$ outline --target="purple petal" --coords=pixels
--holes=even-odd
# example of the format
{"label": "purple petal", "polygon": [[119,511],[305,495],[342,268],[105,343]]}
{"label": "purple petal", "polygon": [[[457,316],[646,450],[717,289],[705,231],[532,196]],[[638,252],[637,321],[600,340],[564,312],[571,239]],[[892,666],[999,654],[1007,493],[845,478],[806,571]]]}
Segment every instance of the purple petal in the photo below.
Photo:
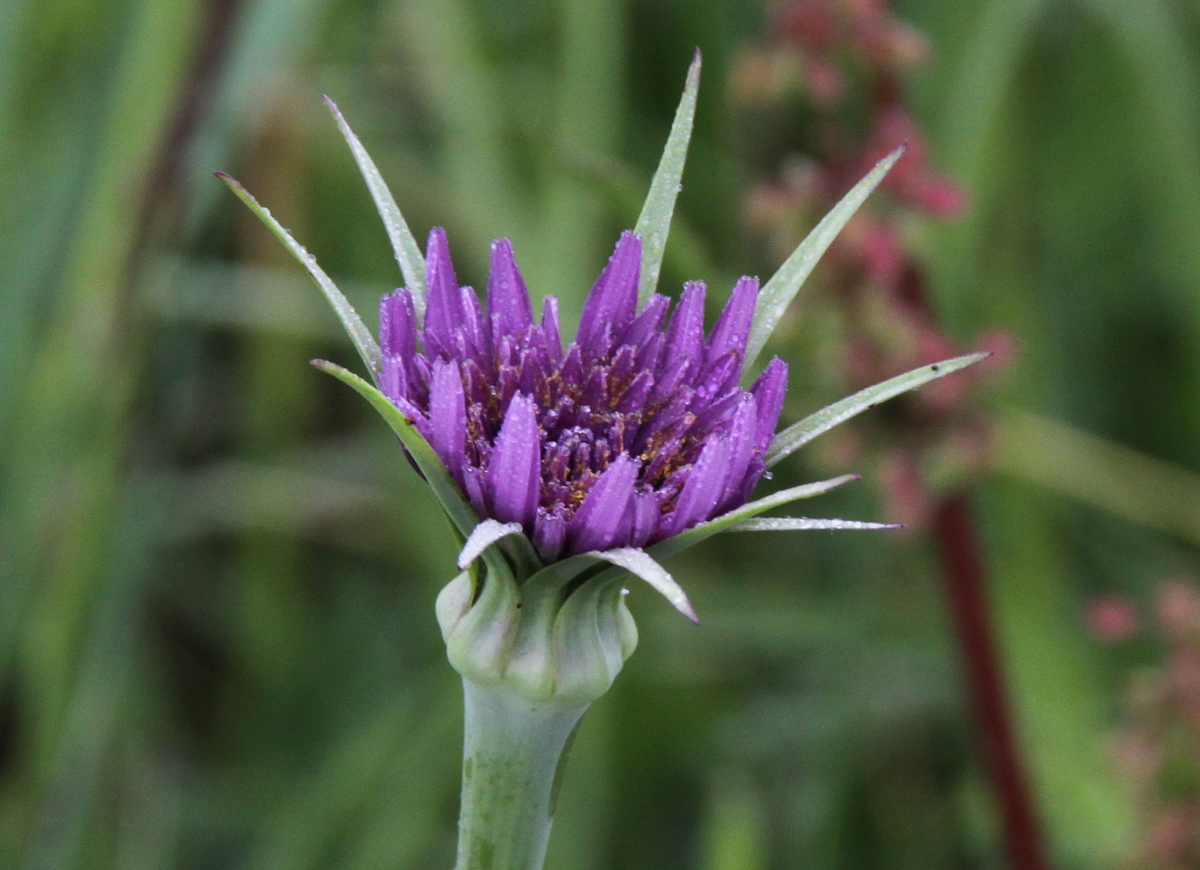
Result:
{"label": "purple petal", "polygon": [[433,375],[430,390],[428,437],[431,446],[455,479],[462,482],[461,470],[464,463],[466,428],[466,417],[464,396],[461,377],[457,363],[453,361],[436,360],[433,364]]}
{"label": "purple petal", "polygon": [[408,375],[404,356],[384,350],[383,355],[383,367],[380,379],[380,387],[385,396],[394,402],[398,399],[407,399],[409,394],[408,385]]}
{"label": "purple petal", "polygon": [[720,436],[709,439],[688,474],[687,480],[677,500],[675,510],[667,520],[667,535],[675,535],[710,517],[723,491],[730,454],[730,443],[727,437]]}
{"label": "purple petal", "polygon": [[718,501],[719,513],[737,506],[734,502],[740,500],[751,462],[756,452],[757,412],[757,401],[753,395],[742,393],[729,433],[730,452],[728,469],[722,494]]}
{"label": "purple petal", "polygon": [[648,340],[651,336],[660,332],[670,303],[670,298],[660,294],[654,294],[648,301],[642,311],[619,338],[617,344],[638,347]]}
{"label": "purple petal", "polygon": [[731,425],[735,414],[742,398],[750,395],[740,390],[731,390],[718,397],[697,413],[696,407],[691,410],[696,414],[691,431],[702,435],[716,429],[727,431]]}
{"label": "purple petal", "polygon": [[497,317],[501,328],[506,335],[523,335],[528,328],[533,325],[533,314],[528,290],[515,262],[511,242],[506,237],[493,242],[491,248],[491,260],[487,294],[487,306],[490,314]]}
{"label": "purple petal", "polygon": [[698,368],[702,360],[703,346],[704,305],[706,290],[704,282],[687,282],[671,319],[667,332],[665,359],[668,365],[677,360],[683,359],[692,362]]}
{"label": "purple petal", "polygon": [[567,349],[560,368],[560,377],[565,383],[572,384],[577,383],[583,371],[582,353],[578,343],[572,343]]}
{"label": "purple petal", "polygon": [[550,366],[545,354],[537,348],[528,348],[521,353],[519,368],[521,373],[520,390],[529,395],[539,398],[547,392],[550,370]]}
{"label": "purple petal", "polygon": [[656,332],[642,345],[638,352],[635,362],[635,367],[639,370],[654,373],[658,372],[662,363],[662,352],[665,345],[665,335],[660,332]]}
{"label": "purple petal", "polygon": [[633,527],[629,545],[635,547],[641,547],[647,542],[657,529],[661,515],[657,496],[653,490],[647,489],[635,493],[633,507]]}
{"label": "purple petal", "polygon": [[705,365],[711,365],[713,361],[734,350],[740,359],[744,352],[755,310],[759,287],[758,278],[742,277],[736,284],[726,305],[712,331],[705,349]]}
{"label": "purple petal", "polygon": [[416,322],[411,293],[407,288],[401,288],[382,298],[380,308],[380,343],[382,352],[396,354],[409,359],[416,353]]}
{"label": "purple petal", "polygon": [[543,508],[538,508],[534,524],[533,541],[542,559],[547,562],[552,562],[560,556],[565,542],[567,529],[567,522],[558,509],[552,513],[548,512]]}
{"label": "purple petal", "polygon": [[485,495],[485,477],[483,472],[478,468],[472,465],[466,465],[463,470],[463,485],[469,500],[477,513],[481,516],[486,516],[487,510]]}
{"label": "purple petal", "polygon": [[642,247],[640,238],[627,230],[621,236],[609,261],[585,302],[576,341],[591,358],[602,358],[611,349],[613,337],[623,334],[635,317]]}
{"label": "purple petal", "polygon": [[426,354],[430,356],[451,355],[454,346],[453,341],[454,330],[463,322],[464,316],[461,296],[449,252],[445,231],[441,228],[434,228],[430,233],[427,246],[426,258],[427,306],[423,337]]}
{"label": "purple petal", "polygon": [[759,377],[750,391],[757,399],[756,452],[760,457],[768,448],[773,438],[786,394],[788,369],[787,363],[775,356]]}
{"label": "purple petal", "polygon": [[692,360],[685,356],[672,357],[665,356],[662,370],[658,373],[652,397],[652,403],[656,404],[676,398],[682,389],[690,389],[690,381],[688,377],[692,370],[693,366]]}
{"label": "purple petal", "polygon": [[696,388],[696,403],[693,407],[693,411],[700,411],[711,402],[721,399],[732,389],[736,388],[741,366],[741,361],[736,354],[728,353],[715,360],[704,373]]}
{"label": "purple petal", "polygon": [[596,410],[609,407],[609,380],[607,370],[603,367],[598,366],[591,369],[580,393],[579,400],[581,406]]}
{"label": "purple petal", "polygon": [[490,322],[485,315],[475,292],[472,287],[461,287],[460,294],[464,318],[460,330],[466,340],[466,344],[464,357],[472,357],[486,360],[492,357],[491,342],[492,334]]}
{"label": "purple petal", "polygon": [[543,339],[544,350],[552,361],[556,362],[562,359],[563,351],[559,322],[558,302],[555,296],[546,296],[543,301],[543,308],[540,328]]}
{"label": "purple petal", "polygon": [[592,485],[582,503],[568,524],[568,530],[573,540],[572,549],[576,553],[606,549],[625,542],[614,541],[629,508],[639,463],[627,454],[621,452]]}
{"label": "purple petal", "polygon": [[[693,397],[693,391],[689,388],[681,388],[672,395],[668,401],[657,408],[654,414],[647,419],[638,435],[635,447],[639,453],[645,446],[645,442],[658,433],[667,432],[682,425],[686,427],[688,420],[685,416]],[[652,460],[652,464],[669,463],[672,457],[664,455],[660,453]]]}
{"label": "purple petal", "polygon": [[644,407],[653,386],[653,378],[650,372],[642,371],[631,381],[614,406],[614,410],[624,413],[629,413]]}
{"label": "purple petal", "polygon": [[502,522],[519,522],[528,527],[533,523],[538,500],[540,480],[540,446],[535,403],[528,396],[518,393],[510,401],[499,432],[496,438],[487,475],[488,492],[492,506],[491,517]]}
{"label": "purple petal", "polygon": [[611,382],[610,392],[620,393],[621,386],[631,380],[634,373],[635,354],[633,347],[624,344],[617,352],[608,368],[608,376]]}

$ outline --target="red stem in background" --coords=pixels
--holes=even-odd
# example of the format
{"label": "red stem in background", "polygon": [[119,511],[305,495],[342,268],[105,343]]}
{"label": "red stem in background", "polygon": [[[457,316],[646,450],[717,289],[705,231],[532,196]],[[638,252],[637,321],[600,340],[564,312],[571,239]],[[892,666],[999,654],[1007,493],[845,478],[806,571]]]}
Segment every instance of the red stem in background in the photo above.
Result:
{"label": "red stem in background", "polygon": [[1012,866],[1018,870],[1045,870],[1049,867],[1025,774],[1015,739],[985,592],[985,573],[966,495],[958,492],[945,498],[938,505],[935,516],[935,536],[942,554],[948,595],[962,650],[969,693],[982,740],[985,760],[998,801],[1003,823],[1004,840]]}

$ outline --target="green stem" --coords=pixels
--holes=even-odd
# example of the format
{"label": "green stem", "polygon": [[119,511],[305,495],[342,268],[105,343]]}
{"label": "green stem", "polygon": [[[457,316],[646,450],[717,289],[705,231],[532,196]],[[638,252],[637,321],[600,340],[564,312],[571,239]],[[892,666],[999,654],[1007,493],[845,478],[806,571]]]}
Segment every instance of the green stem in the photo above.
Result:
{"label": "green stem", "polygon": [[458,851],[455,870],[541,870],[553,819],[559,780],[571,737],[587,707],[530,701],[503,686],[481,685],[464,678],[464,757]]}

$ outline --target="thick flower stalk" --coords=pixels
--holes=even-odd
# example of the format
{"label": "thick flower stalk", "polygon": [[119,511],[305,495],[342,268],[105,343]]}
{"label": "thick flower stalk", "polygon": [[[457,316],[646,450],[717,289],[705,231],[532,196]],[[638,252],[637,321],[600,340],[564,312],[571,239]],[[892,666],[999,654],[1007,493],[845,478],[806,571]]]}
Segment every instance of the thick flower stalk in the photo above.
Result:
{"label": "thick flower stalk", "polygon": [[825,248],[904,150],[889,155],[841,201],[761,289],[756,278],[739,279],[711,330],[704,331],[705,286],[690,282],[675,302],[654,292],[691,132],[699,75],[697,55],[660,165],[636,227],[623,235],[585,303],[576,339],[564,344],[554,296],[545,297],[538,318],[509,243],[494,241],[485,297],[457,283],[444,230],[432,230],[424,257],[374,164],[335,107],[329,104],[374,197],[405,279],[405,286],[382,299],[379,342],[314,259],[236,181],[222,177],[306,267],[336,310],[375,384],[329,362],[314,363],[362,393],[390,425],[460,536],[459,574],[439,594],[436,610],[450,661],[463,677],[465,704],[463,788],[457,870],[538,870],[543,862],[564,748],[588,705],[607,690],[637,644],[637,630],[623,595],[630,576],[647,581],[687,618],[698,620],[685,592],[659,561],[720,531],[887,528],[886,524],[794,517],[758,518],[772,508],[822,493],[856,478],[846,475],[748,500],[767,468],[834,425],[879,402],[977,361],[979,353],[916,369],[831,405],[776,434],[786,388],[787,366],[773,358],[746,390],[741,387],[771,332]]}

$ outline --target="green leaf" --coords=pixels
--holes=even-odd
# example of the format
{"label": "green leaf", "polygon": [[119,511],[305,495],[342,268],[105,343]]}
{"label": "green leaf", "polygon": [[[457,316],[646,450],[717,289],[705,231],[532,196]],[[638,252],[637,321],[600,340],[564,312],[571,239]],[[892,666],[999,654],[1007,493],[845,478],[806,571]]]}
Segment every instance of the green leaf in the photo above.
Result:
{"label": "green leaf", "polygon": [[642,265],[639,287],[639,306],[644,305],[656,289],[676,199],[679,192],[694,120],[701,66],[701,56],[698,48],[687,74],[685,88],[676,112],[665,148],[634,230],[643,243]]}
{"label": "green leaf", "polygon": [[321,268],[314,257],[292,237],[290,233],[236,180],[224,173],[215,173],[233,192],[272,232],[307,270],[323,292],[338,316],[373,378],[377,381],[382,371],[382,356],[378,345],[358,314],[332,280]]}
{"label": "green leaf", "polygon": [[860,206],[904,153],[907,146],[901,145],[882,160],[834,206],[779,268],[762,289],[759,295],[745,354],[745,371],[749,371],[776,326],[821,257]]}
{"label": "green leaf", "polygon": [[583,555],[608,562],[644,580],[664,597],[677,610],[694,623],[698,623],[699,619],[685,592],[668,572],[644,550],[635,548],[620,548],[606,551],[592,551]]}
{"label": "green leaf", "polygon": [[732,532],[782,531],[807,530],[875,530],[904,528],[899,524],[892,524],[834,519],[818,519],[787,517],[767,518],[750,519],[737,523],[728,529]]}
{"label": "green leaf", "polygon": [[979,352],[950,359],[931,365],[926,365],[862,390],[848,397],[823,408],[777,434],[766,455],[766,463],[769,468],[816,437],[848,419],[886,400],[967,367],[988,357],[991,353]]}
{"label": "green leaf", "polygon": [[731,527],[737,523],[751,518],[768,510],[797,500],[822,494],[859,478],[857,474],[848,474],[831,479],[785,489],[744,505],[721,516],[646,548],[648,553],[656,559],[662,559],[679,552]]}
{"label": "green leaf", "polygon": [[334,101],[327,96],[323,98],[332,113],[340,131],[350,148],[371,194],[392,246],[396,259],[412,297],[418,324],[423,321],[425,306],[425,263],[417,242],[376,165],[344,118]]}
{"label": "green leaf", "polygon": [[464,499],[458,486],[434,451],[408,418],[377,389],[353,373],[335,364],[322,360],[315,360],[312,364],[317,368],[339,379],[354,389],[367,400],[384,419],[400,439],[455,527],[467,540],[480,523],[471,505]]}

